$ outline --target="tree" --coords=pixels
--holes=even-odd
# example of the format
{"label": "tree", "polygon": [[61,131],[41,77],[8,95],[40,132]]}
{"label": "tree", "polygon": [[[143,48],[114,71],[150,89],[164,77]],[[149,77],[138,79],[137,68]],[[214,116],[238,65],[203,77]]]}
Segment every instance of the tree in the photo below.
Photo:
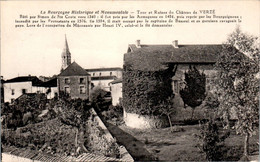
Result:
{"label": "tree", "polygon": [[70,99],[65,96],[61,98],[56,102],[56,106],[58,106],[62,107],[62,109],[58,109],[58,117],[62,123],[72,126],[75,130],[75,152],[77,153],[81,150],[83,150],[83,152],[87,152],[87,150],[84,145],[84,136],[86,128],[86,124],[90,115],[91,115],[89,111],[91,107],[88,100],[74,99]]}
{"label": "tree", "polygon": [[236,132],[245,136],[244,147],[244,152],[243,156],[244,160],[247,160],[248,154],[249,141],[249,137],[253,134],[257,127],[259,120],[258,112],[259,110],[258,106],[259,102],[259,48],[256,42],[259,38],[241,32],[239,26],[235,31],[229,35],[227,42],[223,45],[223,49],[218,59],[216,64],[216,68],[218,72],[217,77],[217,87],[219,95],[218,99],[220,103],[219,108],[222,113],[222,118],[228,122],[232,114],[234,117],[234,113],[230,113],[232,108],[234,110],[237,121],[235,125]]}
{"label": "tree", "polygon": [[173,109],[173,103],[174,93],[173,95],[168,97],[164,102],[163,100],[159,106],[158,107],[159,112],[160,110],[161,115],[166,115],[168,119],[170,126],[171,132],[173,132],[173,129],[171,120],[170,115],[173,113],[175,113],[175,109]]}
{"label": "tree", "polygon": [[111,97],[112,96],[108,94],[110,93],[106,91],[101,88],[101,87],[98,86],[94,88],[93,89],[90,95],[90,100],[92,103],[93,107],[95,107],[97,112],[99,113],[100,112],[107,111],[109,107],[110,104],[111,106],[111,99],[106,99],[106,95],[107,96]]}
{"label": "tree", "polygon": [[190,65],[190,69],[187,71],[189,72],[185,72],[185,80],[186,84],[184,88],[180,90],[180,94],[185,104],[191,107],[192,108],[192,112],[191,119],[193,119],[194,110],[197,106],[201,105],[206,96],[206,78],[204,73],[200,73],[195,67],[191,67]]}

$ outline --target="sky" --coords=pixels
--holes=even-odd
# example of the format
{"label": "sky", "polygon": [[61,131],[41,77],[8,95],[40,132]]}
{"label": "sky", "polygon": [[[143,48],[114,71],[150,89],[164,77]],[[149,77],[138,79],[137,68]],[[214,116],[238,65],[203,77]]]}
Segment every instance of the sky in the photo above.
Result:
{"label": "sky", "polygon": [[214,9],[218,15],[225,15],[242,16],[242,23],[239,24],[243,31],[258,36],[260,31],[260,5],[259,1],[240,1],[234,0],[232,1],[157,1],[100,1],[89,1],[91,2],[81,1],[24,1],[20,2],[16,1],[1,2],[1,75],[4,79],[8,79],[19,76],[31,75],[40,76],[51,76],[59,73],[61,66],[61,54],[64,46],[66,34],[70,51],[72,56],[72,61],[76,61],[82,68],[123,67],[123,55],[127,52],[128,44],[133,44],[137,39],[141,40],[141,44],[170,44],[174,40],[178,40],[179,44],[220,44],[224,42],[229,34],[236,28],[237,24],[233,23],[203,24],[177,24],[172,28],[76,28],[14,28],[14,20],[19,17],[19,14],[37,14],[42,10],[126,10],[130,11],[143,10],[149,11],[152,10],[178,10],[187,11],[203,9]]}

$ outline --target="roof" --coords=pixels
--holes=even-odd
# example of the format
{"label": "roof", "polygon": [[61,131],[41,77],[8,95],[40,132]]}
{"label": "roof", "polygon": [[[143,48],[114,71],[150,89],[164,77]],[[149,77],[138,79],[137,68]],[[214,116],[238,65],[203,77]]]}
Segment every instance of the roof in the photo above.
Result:
{"label": "roof", "polygon": [[114,76],[92,76],[91,79],[92,81],[97,80],[113,80],[117,78]]}
{"label": "roof", "polygon": [[90,153],[83,153],[78,156],[69,156],[57,154],[58,155],[47,153],[46,153],[34,150],[31,150],[27,148],[19,148],[12,146],[4,146],[2,152],[8,154],[13,155],[37,161],[44,161],[48,162],[59,161],[99,161],[122,161],[122,159],[117,159],[112,157],[108,157],[96,154]]}
{"label": "roof", "polygon": [[90,72],[103,71],[114,71],[118,70],[122,71],[122,68],[118,67],[112,67],[108,68],[96,68],[90,69],[86,69],[86,71]]}
{"label": "roof", "polygon": [[218,56],[222,49],[222,45],[213,45],[215,44],[207,45],[179,45],[178,48],[175,48],[171,45],[141,45],[141,48],[137,48],[134,44],[129,45],[128,53],[125,54],[124,57],[125,64],[132,64],[134,68],[142,70],[157,70],[161,69],[165,67],[165,63],[189,64],[191,63],[195,64],[199,63],[208,64],[214,64],[217,60]]}
{"label": "roof", "polygon": [[41,86],[46,87],[57,87],[57,78],[54,78],[50,80],[42,83]]}
{"label": "roof", "polygon": [[35,76],[20,76],[18,77],[4,81],[4,83],[8,83],[23,82],[32,82],[32,85],[35,86],[41,85],[43,82]]}
{"label": "roof", "polygon": [[61,72],[58,76],[86,76],[90,75],[89,73],[75,62],[73,62],[73,63],[69,65],[66,69]]}
{"label": "roof", "polygon": [[122,83],[122,78],[120,78],[115,80],[109,83],[113,84]]}

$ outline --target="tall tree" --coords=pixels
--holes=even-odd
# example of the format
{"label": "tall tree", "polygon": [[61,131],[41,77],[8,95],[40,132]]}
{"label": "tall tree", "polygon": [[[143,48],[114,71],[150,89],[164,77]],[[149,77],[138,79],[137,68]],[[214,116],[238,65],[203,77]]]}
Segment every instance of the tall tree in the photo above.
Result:
{"label": "tall tree", "polygon": [[191,119],[193,119],[193,117],[194,111],[197,106],[201,105],[206,96],[206,78],[204,73],[200,73],[195,67],[190,66],[190,68],[187,73],[186,71],[185,74],[185,86],[181,91],[180,89],[180,94],[185,104],[191,107],[192,108],[192,112]]}
{"label": "tall tree", "polygon": [[[232,115],[236,117],[237,121],[235,126],[236,132],[245,136],[244,147],[244,160],[246,160],[248,156],[249,138],[254,132],[259,121],[258,111],[259,111],[259,67],[259,47],[256,42],[259,38],[241,32],[239,26],[235,31],[229,35],[227,42],[223,46],[223,50],[218,59],[216,65],[218,71],[217,84],[217,88],[219,95],[218,99],[220,104],[219,107],[221,113],[222,111],[222,117],[228,122],[231,116]],[[231,109],[233,109],[233,113],[231,113]]]}

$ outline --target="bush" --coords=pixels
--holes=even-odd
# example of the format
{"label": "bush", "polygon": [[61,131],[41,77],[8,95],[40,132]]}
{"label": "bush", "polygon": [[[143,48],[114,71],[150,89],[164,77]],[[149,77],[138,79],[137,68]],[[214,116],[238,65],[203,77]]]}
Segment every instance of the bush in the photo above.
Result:
{"label": "bush", "polygon": [[224,160],[220,158],[224,157],[223,156],[223,151],[224,141],[229,135],[229,133],[227,133],[220,137],[219,128],[217,124],[214,120],[211,119],[205,124],[200,127],[200,134],[199,138],[200,138],[202,142],[201,146],[203,151],[205,152],[207,160],[211,161],[215,161]]}
{"label": "bush", "polygon": [[38,115],[40,114],[42,110],[46,108],[47,99],[45,95],[39,94],[25,94],[23,95],[17,99],[16,99],[12,105],[6,104],[4,104],[1,108],[1,116],[5,116],[2,124],[4,128],[11,128],[15,129],[18,127],[24,126],[29,123],[34,123],[39,122],[37,119]]}
{"label": "bush", "polygon": [[94,87],[90,95],[90,100],[92,105],[95,109],[97,112],[98,113],[102,113],[100,112],[107,111],[109,107],[109,105],[113,104],[111,99],[107,99],[106,96],[111,92],[108,92],[104,90],[100,87]]}

